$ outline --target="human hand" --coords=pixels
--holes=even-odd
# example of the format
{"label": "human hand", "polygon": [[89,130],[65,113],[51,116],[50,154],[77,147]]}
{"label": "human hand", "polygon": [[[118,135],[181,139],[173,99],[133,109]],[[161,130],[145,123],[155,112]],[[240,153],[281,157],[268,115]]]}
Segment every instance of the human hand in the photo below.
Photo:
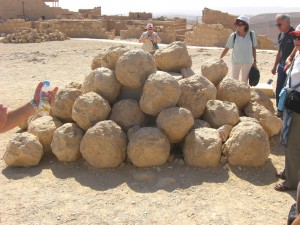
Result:
{"label": "human hand", "polygon": [[8,114],[7,106],[6,106],[2,104],[0,104],[0,129],[5,126],[6,122],[7,122],[7,118]]}
{"label": "human hand", "polygon": [[271,71],[271,72],[274,76],[276,73],[276,68],[273,68]]}
{"label": "human hand", "polygon": [[[43,82],[40,82],[37,86],[36,91],[35,89],[34,100],[37,106],[39,105],[40,101],[40,94],[43,86]],[[53,106],[55,98],[56,92],[57,94],[58,89],[56,86],[52,91],[48,91],[49,102],[51,106]]]}

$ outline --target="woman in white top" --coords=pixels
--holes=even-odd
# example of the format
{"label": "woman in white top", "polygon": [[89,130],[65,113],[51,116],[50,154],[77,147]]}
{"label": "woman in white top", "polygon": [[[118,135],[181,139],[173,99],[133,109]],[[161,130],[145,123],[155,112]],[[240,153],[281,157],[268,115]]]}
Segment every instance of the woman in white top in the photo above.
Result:
{"label": "woman in white top", "polygon": [[[297,188],[297,185],[300,180],[300,141],[299,137],[300,123],[300,114],[291,110],[284,108],[283,115],[283,126],[281,136],[281,140],[285,147],[285,175],[286,179],[283,183],[279,183],[274,186],[275,190],[280,191],[285,191]],[[297,48],[297,52],[293,63],[287,72],[288,76],[288,79],[286,83],[287,86],[292,88],[300,83],[300,23],[295,30],[289,33],[292,37],[294,42],[295,48]],[[295,88],[295,90],[300,93],[300,87]]]}
{"label": "woman in white top", "polygon": [[[241,15],[237,18],[234,24],[237,30],[231,34],[228,39],[225,47],[219,58],[223,58],[227,53],[229,49],[233,49],[231,58],[232,64],[232,78],[237,79],[235,80],[240,80],[245,83],[248,83],[248,78],[249,72],[253,64],[256,68],[256,53],[257,41],[256,34],[252,31],[249,30],[249,17]],[[242,73],[239,79],[240,70]]]}
{"label": "woman in white top", "polygon": [[143,45],[142,47],[144,50],[153,54],[158,48],[157,42],[158,43],[160,43],[161,40],[157,33],[153,31],[153,24],[149,23],[146,27],[147,31],[143,32],[139,40],[140,43],[143,43]]}

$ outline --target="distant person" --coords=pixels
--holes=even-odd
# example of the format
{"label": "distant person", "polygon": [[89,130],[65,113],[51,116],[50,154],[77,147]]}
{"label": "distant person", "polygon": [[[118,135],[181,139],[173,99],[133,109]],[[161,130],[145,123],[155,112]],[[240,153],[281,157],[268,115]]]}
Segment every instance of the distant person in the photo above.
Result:
{"label": "distant person", "polygon": [[[43,86],[43,82],[40,82],[37,87],[35,91],[34,98],[28,103],[16,109],[9,112],[8,111],[7,106],[0,104],[0,133],[2,133],[14,128],[24,121],[28,119],[30,116],[34,115],[40,102],[40,93]],[[49,92],[49,96],[50,104],[53,105],[56,93],[58,89],[57,86],[54,90]]]}
{"label": "distant person", "polygon": [[[278,14],[276,17],[276,25],[280,32],[278,36],[278,43],[279,45],[278,50],[273,68],[272,68],[271,72],[274,76],[275,75],[277,71],[278,74],[276,88],[276,106],[278,106],[279,96],[279,94],[283,87],[287,75],[284,69],[285,65],[285,63],[288,57],[292,52],[294,48],[294,43],[292,38],[290,34],[289,33],[293,31],[294,31],[294,29],[290,24],[290,16],[287,14]],[[282,112],[277,110],[277,116],[280,117],[282,116]]]}
{"label": "distant person", "polygon": [[[232,52],[231,63],[232,61],[232,78],[237,79],[235,80],[240,80],[245,83],[248,83],[249,72],[252,66],[256,67],[256,48],[258,44],[255,32],[249,30],[249,17],[242,15],[236,19],[234,24],[236,31],[231,34],[228,39],[225,47],[219,58],[223,58],[227,53],[229,49],[233,49]],[[240,70],[241,72],[241,79],[240,76]]]}
{"label": "distant person", "polygon": [[[300,179],[300,141],[299,137],[300,123],[300,113],[295,109],[297,112],[294,111],[285,107],[283,111],[283,125],[281,135],[281,141],[285,148],[285,167],[284,174],[285,181],[281,183],[276,184],[274,188],[278,191],[286,191],[296,189],[298,183]],[[293,40],[295,46],[297,50],[293,63],[287,71],[288,77],[286,84],[286,86],[294,89],[300,96],[300,87],[297,87],[300,82],[300,23],[295,30],[289,33]],[[300,103],[294,102],[295,106],[300,105]]]}
{"label": "distant person", "polygon": [[139,40],[140,43],[143,43],[142,49],[153,54],[158,48],[158,44],[156,44],[161,42],[161,40],[160,38],[157,33],[152,30],[154,29],[153,24],[149,23],[148,23],[146,27],[147,31],[143,32]]}

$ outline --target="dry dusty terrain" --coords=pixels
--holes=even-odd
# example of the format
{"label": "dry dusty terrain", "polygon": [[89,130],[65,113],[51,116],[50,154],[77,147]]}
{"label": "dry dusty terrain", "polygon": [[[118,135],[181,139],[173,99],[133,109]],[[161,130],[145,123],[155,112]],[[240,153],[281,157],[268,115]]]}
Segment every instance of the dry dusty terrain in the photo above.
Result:
{"label": "dry dusty terrain", "polygon": [[[88,165],[83,159],[73,163],[61,163],[52,155],[45,156],[37,167],[27,168],[7,168],[2,158],[7,143],[19,129],[15,129],[0,136],[0,199],[1,205],[0,210],[1,224],[5,225],[24,224],[39,224],[43,225],[64,224],[191,224],[235,224],[240,225],[255,224],[281,225],[285,224],[290,207],[295,198],[295,191],[284,193],[277,192],[272,188],[277,181],[274,175],[277,170],[282,170],[284,163],[283,149],[279,143],[279,136],[274,137],[270,140],[272,152],[266,165],[261,168],[225,167],[221,165],[212,169],[201,169],[178,164],[174,161],[160,167],[139,169],[128,163],[117,169],[96,169]],[[0,102],[6,104],[11,108],[17,107],[31,99],[36,85],[40,80],[49,79],[54,86],[63,87],[72,81],[82,82],[85,76],[91,72],[90,65],[93,58],[102,48],[118,44],[112,41],[82,40],[70,40],[62,42],[51,42],[36,44],[0,44]],[[211,57],[218,57],[223,49],[216,48],[188,48],[193,60],[193,67],[194,71],[200,71],[202,63]],[[276,51],[258,51],[258,65],[261,70],[261,81],[266,82],[271,76],[270,72],[275,58]],[[140,48],[138,44],[131,42],[126,42],[133,48]],[[230,54],[224,57],[229,66]]]}

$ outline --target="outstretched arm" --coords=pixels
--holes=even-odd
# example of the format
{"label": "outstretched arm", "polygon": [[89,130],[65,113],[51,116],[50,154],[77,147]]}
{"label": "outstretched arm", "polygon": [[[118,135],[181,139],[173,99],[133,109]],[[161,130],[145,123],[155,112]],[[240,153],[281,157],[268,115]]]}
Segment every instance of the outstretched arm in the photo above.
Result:
{"label": "outstretched arm", "polygon": [[222,59],[227,53],[229,50],[229,48],[225,47],[221,54],[220,58]]}
{"label": "outstretched arm", "polygon": [[[26,120],[35,113],[34,105],[30,102],[16,109],[9,112],[7,111],[7,107],[1,104],[0,105],[0,133],[5,132],[17,126],[22,122]],[[40,102],[40,94],[43,84],[44,83],[40,82],[37,87],[35,91],[33,102],[36,106],[38,106]],[[58,89],[57,86],[54,90],[49,92],[49,100],[51,105],[53,105],[56,93]]]}

